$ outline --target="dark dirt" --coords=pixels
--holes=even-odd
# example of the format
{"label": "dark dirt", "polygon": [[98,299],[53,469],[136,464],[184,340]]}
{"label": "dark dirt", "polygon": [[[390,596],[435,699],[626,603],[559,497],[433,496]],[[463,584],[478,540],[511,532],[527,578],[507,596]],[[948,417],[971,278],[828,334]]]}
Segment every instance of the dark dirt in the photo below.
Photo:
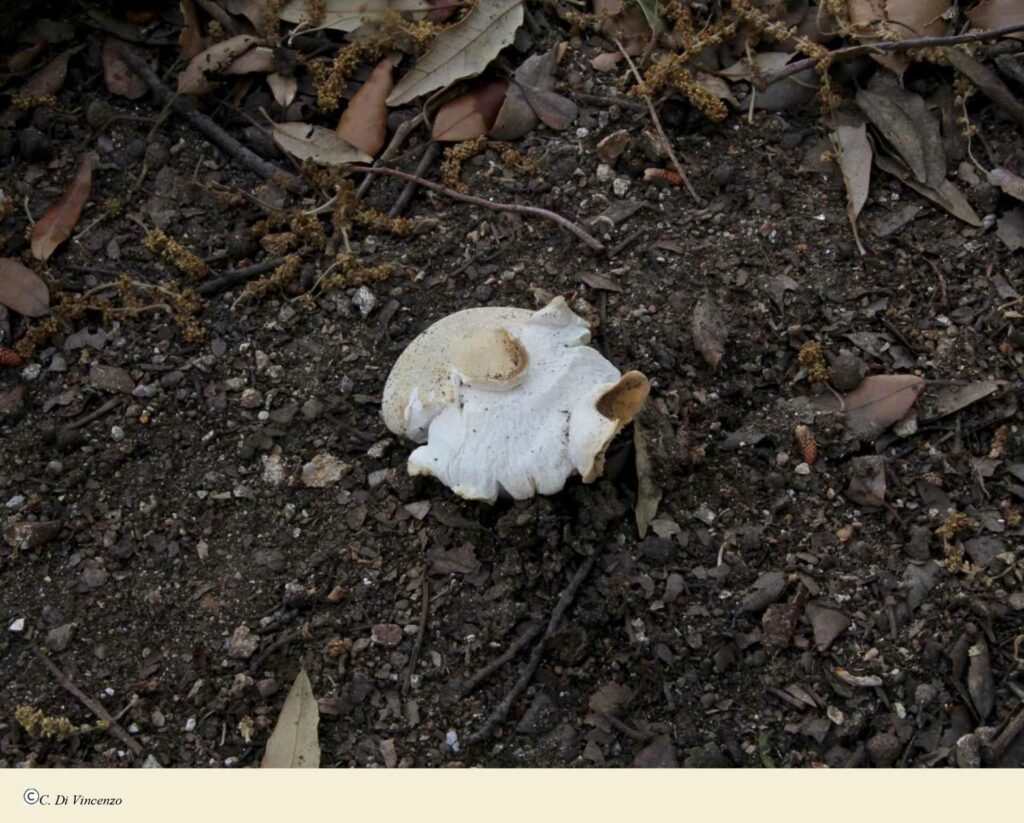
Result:
{"label": "dark dirt", "polygon": [[[393,276],[369,287],[376,301],[364,317],[352,289],[330,293],[310,310],[282,295],[239,302],[239,289],[211,299],[200,314],[207,339],[190,345],[160,311],[106,325],[90,314],[25,366],[0,370],[0,503],[6,540],[0,549],[0,761],[2,766],[257,765],[292,679],[304,666],[320,703],[324,766],[592,766],[1021,765],[1024,734],[997,751],[983,745],[1022,709],[1024,451],[1018,397],[1024,348],[1019,317],[1020,265],[991,231],[965,227],[886,176],[876,178],[861,222],[869,256],[858,256],[847,221],[841,178],[820,170],[820,136],[813,113],[765,114],[717,127],[668,104],[664,118],[707,206],[697,207],[683,190],[644,184],[640,132],[649,126],[646,113],[589,105],[569,132],[536,131],[518,146],[541,167],[533,176],[507,171],[491,153],[468,162],[464,176],[473,194],[544,206],[583,222],[625,202],[645,206],[607,234],[612,260],[588,254],[575,239],[545,222],[498,215],[420,192],[409,213],[429,229],[411,238],[352,235],[362,262],[395,264]],[[619,367],[642,369],[655,383],[645,420],[664,497],[652,533],[639,541],[633,517],[636,481],[628,435],[613,448],[606,479],[547,498],[491,506],[462,502],[437,483],[405,476],[408,445],[390,436],[379,417],[379,395],[393,360],[417,333],[445,314],[475,305],[541,306],[554,294],[575,294],[577,311],[600,324],[596,341]],[[124,120],[92,128],[83,113],[98,100],[129,116],[155,117],[147,96],[134,104],[108,95],[98,75],[93,35],[59,97],[72,118],[33,114],[47,146],[17,146],[25,121],[1,133],[0,185],[19,207],[2,225],[8,257],[22,253],[27,210],[37,219],[64,187],[88,148],[100,153],[86,226],[108,196],[125,196],[140,172],[152,123]],[[124,207],[210,259],[218,272],[259,260],[247,231],[263,214],[252,199],[283,205],[285,196],[236,166],[177,119],[168,119],[152,137],[165,159]],[[832,392],[806,382],[796,356],[805,340],[819,340],[829,358],[855,354],[872,374],[917,372],[929,380],[921,408],[955,381],[1004,380],[998,391],[905,435],[849,442],[837,423],[807,418],[798,401]],[[121,275],[161,284],[176,274],[141,246],[142,230],[124,215],[105,220],[58,251],[45,269],[53,290],[83,291]],[[547,616],[584,556],[599,556],[530,686],[488,743],[464,745],[517,678],[525,652],[464,698],[457,687]],[[33,655],[40,647],[141,744],[140,758],[100,729],[61,739],[33,739],[13,717],[22,704],[82,725],[96,720]],[[730,329],[724,361],[711,371],[691,341],[692,311],[707,290]],[[637,138],[614,172],[630,182],[622,198],[597,173],[596,142],[621,127]],[[887,487],[883,506],[853,503],[846,494],[855,472],[878,471],[856,459],[878,454]],[[982,105],[977,122],[998,158],[1021,157],[1019,133]],[[336,485],[310,489],[300,479],[302,465],[326,452],[347,464]],[[994,211],[996,194],[966,167],[959,181],[982,214]],[[805,421],[818,438],[819,458],[806,474],[792,432]],[[948,542],[936,533],[952,510],[970,515],[970,526]],[[401,184],[378,179],[369,200],[386,211]],[[581,282],[592,272],[615,278],[623,291],[598,293]],[[909,202],[919,208],[912,222],[881,236]],[[248,124],[221,108],[214,117],[238,136]],[[856,385],[860,363],[849,359],[836,370]],[[86,425],[70,428],[114,397],[119,401]],[[426,629],[411,678],[404,682],[420,629]],[[213,181],[245,196],[218,198]]]}

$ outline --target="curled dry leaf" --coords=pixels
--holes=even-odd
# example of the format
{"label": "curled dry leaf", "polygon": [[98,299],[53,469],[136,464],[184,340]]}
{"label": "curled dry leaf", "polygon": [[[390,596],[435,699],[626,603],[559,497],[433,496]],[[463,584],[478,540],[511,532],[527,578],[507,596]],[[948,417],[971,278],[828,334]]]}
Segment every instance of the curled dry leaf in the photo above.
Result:
{"label": "curled dry leaf", "polygon": [[916,181],[937,189],[946,178],[946,160],[938,121],[931,113],[922,97],[899,87],[895,82],[873,83],[869,88],[858,91],[855,99],[858,106],[907,165]]}
{"label": "curled dry leaf", "polygon": [[1024,179],[1004,168],[996,166],[988,173],[987,178],[990,185],[994,185],[1001,189],[1004,193],[1020,201],[1024,201]]}
{"label": "curled dry leaf", "polygon": [[113,94],[135,100],[145,95],[148,89],[144,81],[128,68],[118,53],[118,47],[127,44],[109,35],[104,41],[101,53],[101,58],[105,84],[108,90]]}
{"label": "curled dry leaf", "polygon": [[523,62],[516,71],[490,134],[496,139],[503,140],[518,139],[534,129],[541,122],[555,130],[565,129],[578,116],[578,108],[574,102],[554,91],[556,70],[562,43],[544,53],[532,56]]}
{"label": "curled dry leaf", "polygon": [[61,89],[66,78],[69,60],[85,46],[76,46],[65,51],[51,60],[25,82],[19,90],[20,95],[33,98],[53,95]]}
{"label": "curled dry leaf", "polygon": [[336,129],[338,135],[370,156],[375,156],[384,145],[387,135],[387,123],[388,109],[386,101],[394,86],[393,75],[393,63],[386,57],[378,63],[369,77],[352,97],[341,116]]}
{"label": "curled dry leaf", "polygon": [[269,87],[276,102],[283,108],[288,106],[294,99],[297,93],[298,85],[296,78],[293,76],[288,76],[275,72],[267,74],[267,82]]}
{"label": "curled dry leaf", "polygon": [[179,5],[183,21],[183,25],[179,37],[179,44],[182,56],[186,60],[190,60],[202,52],[205,46],[200,22],[194,0],[180,0]]}
{"label": "curled dry leaf", "polygon": [[455,81],[477,75],[485,69],[500,51],[512,43],[516,31],[523,21],[523,0],[478,0],[477,4],[467,16],[437,37],[429,50],[398,82],[386,101],[389,106],[397,106],[406,103],[419,96],[450,85]]}
{"label": "curled dry leaf", "polygon": [[901,162],[885,155],[876,153],[875,162],[878,168],[896,177],[903,183],[959,219],[975,227],[982,227],[982,221],[961,191],[949,179],[944,179],[937,189],[918,182]]}
{"label": "curled dry leaf", "polygon": [[269,73],[275,71],[277,67],[273,49],[265,46],[257,46],[240,55],[222,70],[223,75],[241,75],[253,73]]}
{"label": "curled dry leaf", "polygon": [[635,454],[635,465],[637,476],[637,501],[635,507],[635,517],[639,536],[641,540],[646,534],[651,522],[656,516],[663,493],[653,479],[653,471],[646,439],[645,433],[638,419],[634,419],[634,427],[633,438]]}
{"label": "curled dry leaf", "polygon": [[643,9],[639,3],[625,2],[618,0],[594,0],[593,5],[594,13],[602,19],[600,31],[606,37],[618,39],[630,55],[639,55],[650,41],[652,33]]}
{"label": "curled dry leaf", "polygon": [[292,122],[274,125],[272,135],[274,140],[282,149],[300,160],[309,160],[320,165],[337,166],[353,163],[364,163],[372,161],[371,157],[327,128],[305,123]]}
{"label": "curled dry leaf", "polygon": [[90,152],[86,154],[75,176],[66,190],[34,226],[31,235],[31,253],[36,259],[44,261],[50,257],[59,245],[69,238],[79,219],[91,192],[92,171],[97,159],[96,155]]}
{"label": "curled dry leaf", "polygon": [[178,78],[177,91],[184,94],[203,94],[209,92],[213,87],[208,75],[215,74],[223,71],[240,56],[251,49],[257,41],[253,36],[243,34],[228,39],[212,46],[194,57]]}
{"label": "curled dry leaf", "polygon": [[847,194],[847,208],[848,216],[858,249],[862,255],[866,253],[861,243],[857,226],[857,220],[869,194],[873,152],[866,134],[866,124],[862,123],[858,125],[839,125],[832,135],[832,140],[836,150],[837,158],[843,177]]}
{"label": "curled dry leaf", "polygon": [[695,306],[692,321],[692,334],[695,347],[714,370],[720,364],[725,352],[725,344],[727,337],[727,329],[716,304],[709,294],[705,293]]}
{"label": "curled dry leaf", "polygon": [[261,764],[261,768],[319,768],[321,751],[318,739],[319,710],[307,673],[301,668],[286,698],[274,730],[269,739]]}
{"label": "curled dry leaf", "polygon": [[[1024,5],[1018,0],[983,0],[966,14],[974,28],[990,30],[1018,24],[1024,24]],[[1018,38],[1024,38],[1024,34],[1011,35]]]}
{"label": "curled dry leaf", "polygon": [[[331,29],[348,32],[354,31],[367,22],[379,20],[390,12],[419,19],[433,14],[432,9],[433,4],[427,0],[325,0],[323,19],[318,25]],[[298,23],[308,19],[309,0],[288,0],[279,13],[280,19],[290,23]],[[232,0],[235,4],[254,3],[254,0]],[[255,4],[258,8],[264,5],[262,1]]]}
{"label": "curled dry leaf", "polygon": [[476,82],[468,91],[444,104],[438,111],[435,117],[432,134],[434,140],[449,142],[455,142],[474,139],[488,133],[493,125],[504,100],[509,86],[507,81]]}
{"label": "curled dry leaf", "polygon": [[911,374],[869,376],[853,391],[845,396],[844,403],[846,413],[845,426],[850,436],[865,440],[873,439],[902,418],[912,407],[925,385],[924,379]]}
{"label": "curled dry leaf", "polygon": [[37,274],[17,260],[10,258],[0,258],[0,304],[27,317],[36,318],[50,313],[48,288],[45,283]]}

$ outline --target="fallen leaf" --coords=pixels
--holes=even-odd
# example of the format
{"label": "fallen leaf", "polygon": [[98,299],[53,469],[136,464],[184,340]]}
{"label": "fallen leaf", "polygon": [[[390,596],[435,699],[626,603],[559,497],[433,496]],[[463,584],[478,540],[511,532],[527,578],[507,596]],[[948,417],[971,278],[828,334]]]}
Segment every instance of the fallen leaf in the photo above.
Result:
{"label": "fallen leaf", "polygon": [[697,82],[716,97],[738,108],[740,104],[732,92],[727,82],[720,77],[700,71],[696,71],[693,76]]}
{"label": "fallen leaf", "polygon": [[912,37],[937,36],[945,33],[947,26],[945,15],[949,12],[951,5],[950,0],[886,0],[886,15],[894,30],[901,39],[907,39]]}
{"label": "fallen leaf", "polygon": [[221,70],[224,75],[243,75],[253,73],[269,73],[275,71],[277,67],[273,49],[265,46],[258,46],[247,50]]}
{"label": "fallen leaf", "polygon": [[466,92],[445,103],[436,113],[433,126],[432,138],[439,141],[454,142],[474,139],[488,133],[493,125],[504,100],[509,85],[507,81],[476,82]]}
{"label": "fallen leaf", "polygon": [[637,5],[639,6],[650,29],[656,35],[663,33],[666,29],[665,23],[658,13],[658,0],[636,0]]}
{"label": "fallen leaf", "polygon": [[929,387],[920,399],[921,419],[926,422],[950,415],[993,394],[1000,388],[1006,385],[1006,381],[990,379],[965,384],[936,384]]}
{"label": "fallen leaf", "polygon": [[446,87],[458,80],[477,75],[485,69],[500,51],[512,43],[516,31],[523,21],[523,0],[479,0],[471,12],[464,18],[440,34],[427,52],[399,81],[387,99],[388,106],[398,106],[437,89]]}
{"label": "fallen leaf", "polygon": [[258,41],[253,36],[242,34],[216,44],[195,56],[184,70],[179,74],[177,87],[178,93],[189,94],[203,94],[212,90],[213,86],[207,75],[222,72],[237,58],[249,50]]}
{"label": "fallen leaf", "polygon": [[19,50],[8,57],[6,63],[8,71],[12,73],[19,73],[29,68],[35,60],[46,48],[48,44],[45,39],[39,37],[34,43]]}
{"label": "fallen leaf", "polygon": [[[762,90],[753,90],[755,109],[767,111],[780,111],[792,109],[807,103],[814,98],[820,81],[813,69],[808,69],[793,76],[771,84]],[[758,78],[779,71],[795,57],[794,53],[769,51],[754,53],[752,63],[745,58],[734,64],[719,74],[724,77],[735,80],[740,79],[755,82]],[[739,100],[739,106],[744,107],[749,103],[750,95]]]}
{"label": "fallen leaf", "polygon": [[339,136],[371,156],[375,156],[384,145],[387,134],[387,123],[388,109],[386,101],[394,86],[392,75],[393,63],[388,59],[383,59],[376,66],[370,76],[353,96],[341,116],[336,131]]}
{"label": "fallen leaf", "polygon": [[283,706],[274,730],[267,743],[266,750],[261,763],[261,768],[319,768],[321,753],[318,737],[319,709],[306,671],[301,668]]}
{"label": "fallen leaf", "polygon": [[429,562],[429,569],[431,574],[473,574],[477,572],[481,565],[475,554],[475,546],[471,543],[467,542],[451,550],[435,547],[428,550],[426,555]]}
{"label": "fallen leaf", "polygon": [[[354,31],[366,22],[380,19],[389,12],[402,15],[409,14],[418,19],[426,16],[432,11],[432,4],[426,0],[325,0],[323,18],[319,25],[331,29],[348,32]],[[280,19],[290,23],[297,23],[308,19],[309,0],[290,0],[279,12]],[[262,18],[262,2],[247,1],[255,6],[260,16],[256,21],[256,25]],[[248,5],[238,0],[232,0],[237,5]]]}
{"label": "fallen leaf", "polygon": [[27,317],[35,318],[49,314],[49,293],[46,284],[37,274],[17,260],[10,258],[0,258],[0,304]]}
{"label": "fallen leaf", "polygon": [[944,179],[937,189],[914,179],[904,166],[894,159],[879,153],[875,153],[875,163],[880,169],[900,179],[903,183],[959,219],[977,228],[983,225],[982,221],[961,191],[951,181]]}
{"label": "fallen leaf", "polygon": [[194,0],[180,0],[179,5],[183,21],[182,29],[179,35],[179,44],[182,56],[186,60],[190,60],[202,52],[205,47],[201,26]]}
{"label": "fallen leaf", "polygon": [[895,82],[879,82],[857,92],[855,99],[858,106],[907,165],[916,181],[937,189],[946,178],[946,161],[938,120],[930,113],[924,100],[921,96],[900,88]]}
{"label": "fallen leaf", "polygon": [[873,439],[902,418],[915,402],[925,385],[924,379],[913,374],[870,375],[853,391],[844,397],[846,415],[845,426],[851,436],[866,440]]}
{"label": "fallen leaf", "polygon": [[1024,179],[1004,168],[997,166],[987,173],[988,184],[996,186],[1001,189],[1004,193],[1020,201],[1024,201]]}
{"label": "fallen leaf", "polygon": [[[973,27],[980,29],[990,30],[1018,24],[1024,24],[1024,7],[1019,0],[981,0],[983,1],[966,13]],[[1010,35],[1017,38],[1024,38],[1024,34]]]}
{"label": "fallen leaf", "polygon": [[309,160],[320,165],[333,166],[345,165],[351,163],[367,163],[372,161],[372,157],[349,143],[329,129],[319,126],[298,122],[274,124],[272,135],[279,147],[300,160]]}
{"label": "fallen leaf", "polygon": [[997,226],[997,235],[1011,252],[1024,247],[1024,208],[1018,206],[998,219]]}
{"label": "fallen leaf", "polygon": [[298,87],[297,79],[293,76],[273,72],[267,75],[267,83],[276,102],[283,108],[288,106],[294,99],[297,93]]}
{"label": "fallen leaf", "polygon": [[725,344],[727,337],[727,329],[716,304],[709,294],[705,293],[695,306],[692,321],[692,334],[695,347],[713,369],[717,368],[725,353]]}
{"label": "fallen leaf", "polygon": [[857,226],[857,220],[869,194],[873,152],[866,134],[866,124],[858,125],[840,125],[831,136],[837,152],[837,158],[843,177],[847,194],[847,213],[858,249],[863,256],[866,252],[861,243]]}
{"label": "fallen leaf", "polygon": [[599,72],[609,72],[614,70],[623,58],[622,54],[617,51],[615,52],[605,52],[598,55],[591,60],[590,64],[593,69]]}
{"label": "fallen leaf", "polygon": [[620,293],[623,291],[622,287],[615,281],[611,278],[599,273],[584,273],[580,275],[580,280],[588,286],[596,290]]}
{"label": "fallen leaf", "polygon": [[44,97],[55,94],[62,88],[67,75],[68,61],[85,46],[76,46],[65,51],[51,60],[24,83],[19,90],[20,95],[31,98]]}
{"label": "fallen leaf", "polygon": [[92,172],[97,156],[91,152],[86,154],[75,176],[65,191],[34,226],[31,235],[31,253],[36,259],[44,261],[50,257],[59,245],[67,240],[77,224],[84,206],[91,192]]}
{"label": "fallen leaf", "polygon": [[969,662],[966,680],[967,688],[971,701],[980,721],[984,722],[991,713],[994,707],[995,695],[995,685],[988,647],[984,638],[979,638],[977,642],[971,646],[968,652]]}
{"label": "fallen leaf", "polygon": [[629,54],[639,55],[650,41],[652,33],[644,12],[639,3],[623,2],[619,0],[594,0],[593,5],[594,14],[601,18],[600,33],[606,37],[618,39]]}
{"label": "fallen leaf", "polygon": [[644,538],[651,522],[656,516],[662,496],[662,492],[653,479],[653,472],[643,429],[638,419],[634,419],[633,423],[634,427],[633,436],[635,455],[635,465],[637,476],[637,500],[635,506],[635,516],[639,537]]}
{"label": "fallen leaf", "polygon": [[116,38],[108,36],[104,41],[101,53],[101,59],[105,85],[111,93],[134,100],[140,98],[148,91],[148,87],[143,80],[130,70],[118,54],[118,47],[124,43]]}
{"label": "fallen leaf", "polygon": [[967,53],[951,47],[945,47],[942,52],[946,59],[960,74],[964,76],[980,91],[1014,119],[1020,128],[1024,129],[1024,104],[1020,100],[999,77],[994,70]]}

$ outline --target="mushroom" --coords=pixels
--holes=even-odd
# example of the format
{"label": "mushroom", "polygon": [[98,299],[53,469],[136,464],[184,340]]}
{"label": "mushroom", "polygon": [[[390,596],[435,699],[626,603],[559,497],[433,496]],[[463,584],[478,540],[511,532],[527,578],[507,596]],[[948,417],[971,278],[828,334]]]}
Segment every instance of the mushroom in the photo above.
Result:
{"label": "mushroom", "polygon": [[464,498],[494,502],[502,492],[516,499],[559,492],[571,475],[578,473],[586,484],[595,481],[603,472],[605,451],[614,437],[641,410],[649,391],[648,379],[637,370],[623,374],[589,344],[590,326],[559,296],[539,311],[500,307],[471,308],[442,318],[413,340],[397,360],[386,383],[382,401],[383,420],[391,431],[423,445],[413,451],[407,464],[410,475],[432,475]]}

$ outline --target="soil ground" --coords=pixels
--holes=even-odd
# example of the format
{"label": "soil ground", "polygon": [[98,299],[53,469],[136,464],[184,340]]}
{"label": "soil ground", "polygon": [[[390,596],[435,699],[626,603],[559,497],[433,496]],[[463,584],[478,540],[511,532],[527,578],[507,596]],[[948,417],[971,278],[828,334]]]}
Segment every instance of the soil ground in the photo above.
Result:
{"label": "soil ground", "polygon": [[[109,324],[87,315],[24,367],[0,369],[0,391],[10,406],[0,421],[0,502],[5,523],[56,523],[37,546],[0,549],[0,763],[7,766],[250,766],[258,763],[292,680],[303,666],[319,699],[324,766],[732,766],[973,765],[989,729],[1003,729],[1024,699],[1021,505],[1020,323],[1004,313],[1023,286],[1019,264],[992,232],[964,226],[889,178],[877,177],[861,221],[868,256],[858,255],[847,220],[842,179],[821,165],[822,138],[814,113],[764,114],[716,127],[669,104],[663,117],[706,203],[697,206],[683,190],[644,183],[640,133],[650,126],[646,112],[591,104],[568,132],[536,131],[518,145],[539,171],[512,172],[490,152],[467,163],[462,179],[476,195],[544,206],[583,222],[631,203],[643,208],[596,229],[617,252],[608,260],[546,222],[487,212],[420,191],[408,214],[428,229],[410,237],[353,235],[362,262],[396,267],[355,301],[355,289],[330,293],[310,309],[284,295],[239,301],[239,289],[210,299],[200,315],[206,339],[188,344],[160,310]],[[598,325],[597,343],[618,367],[641,369],[655,384],[644,422],[663,496],[652,532],[637,538],[632,441],[627,432],[612,450],[605,479],[546,498],[491,506],[461,501],[438,483],[405,476],[409,445],[388,434],[379,416],[380,391],[398,352],[435,319],[473,305],[541,306],[554,294],[575,295],[575,308]],[[123,274],[157,284],[177,274],[146,251],[130,214],[166,230],[223,271],[259,258],[247,229],[285,196],[239,168],[176,118],[161,123],[152,140],[169,150],[133,195],[153,124],[122,119],[93,128],[82,111],[97,99],[130,116],[154,118],[148,97],[134,104],[107,95],[93,62],[73,67],[60,99],[77,117],[38,117],[46,150],[19,147],[17,130],[6,131],[0,185],[19,205],[4,225],[9,257],[21,253],[27,210],[37,219],[65,186],[86,149],[99,151],[92,203],[125,196],[124,212],[83,233],[98,205],[46,269],[53,287],[79,293]],[[918,372],[929,380],[921,409],[951,386],[998,379],[1008,384],[951,414],[919,422],[916,432],[849,441],[838,422],[808,417],[805,401],[832,395],[804,379],[796,355],[806,340],[819,340],[829,358],[853,354],[874,374]],[[518,655],[466,697],[458,685],[505,652],[531,625],[544,623],[580,562],[598,556],[531,682],[487,743],[464,743],[513,685],[530,652]],[[39,647],[141,744],[140,757],[99,728],[63,739],[32,737],[13,718],[19,705],[88,725],[96,719],[38,660]],[[730,330],[723,363],[713,371],[693,346],[693,308],[707,292]],[[869,507],[849,499],[850,481],[872,454],[884,458],[885,505]],[[635,145],[615,166],[628,191],[598,176],[597,141],[626,128]],[[1021,160],[1019,134],[985,109],[978,123],[998,157]],[[325,452],[349,466],[336,485],[313,489],[300,482],[301,466]],[[958,180],[982,214],[994,211],[996,194],[966,167]],[[808,474],[792,434],[796,423],[810,423],[820,451]],[[971,526],[949,542],[935,534],[952,510],[970,515]],[[386,211],[401,184],[378,179],[369,200]],[[1020,766],[1024,735],[984,760]],[[614,279],[622,291],[596,292],[581,279],[597,273]],[[237,135],[249,124],[220,108],[214,117]],[[114,397],[120,401],[87,424],[71,427]],[[98,380],[95,364],[121,369]]]}

